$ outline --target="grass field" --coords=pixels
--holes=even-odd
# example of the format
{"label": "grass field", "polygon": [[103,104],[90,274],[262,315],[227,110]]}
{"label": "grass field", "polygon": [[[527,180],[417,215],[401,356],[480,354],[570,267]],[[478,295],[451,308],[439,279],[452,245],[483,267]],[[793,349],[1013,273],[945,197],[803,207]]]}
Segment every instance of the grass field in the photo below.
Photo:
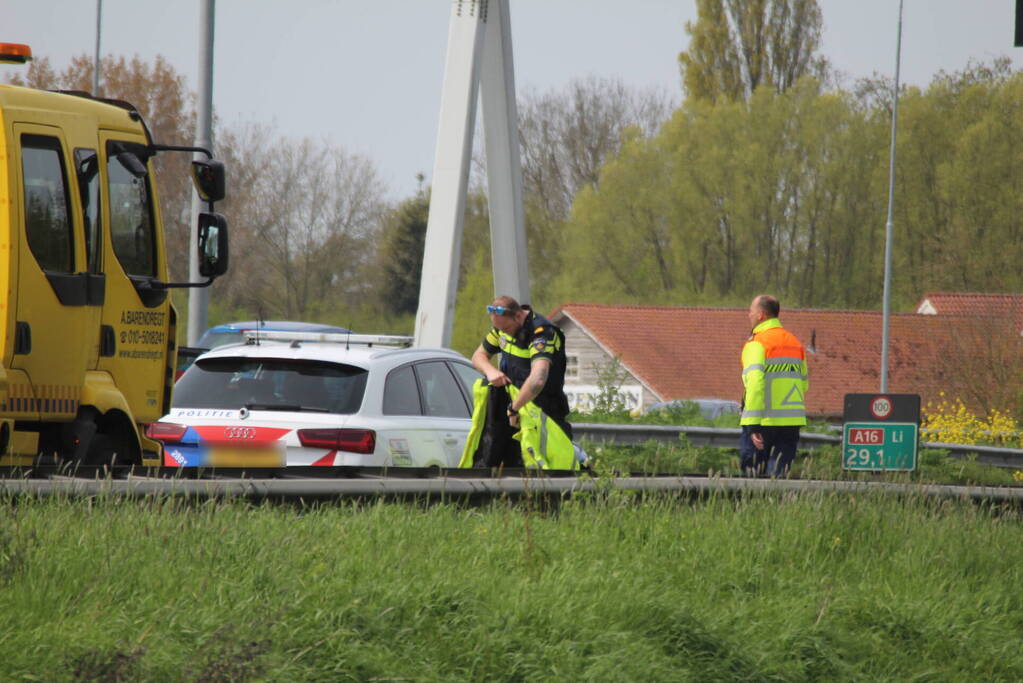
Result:
{"label": "grass field", "polygon": [[0,500],[0,680],[291,681],[520,681],[1023,680],[1023,527],[1018,511],[919,498],[836,495],[712,497],[696,501],[608,492],[575,497],[552,509],[532,501],[486,505],[342,504],[306,508],[160,499]]}

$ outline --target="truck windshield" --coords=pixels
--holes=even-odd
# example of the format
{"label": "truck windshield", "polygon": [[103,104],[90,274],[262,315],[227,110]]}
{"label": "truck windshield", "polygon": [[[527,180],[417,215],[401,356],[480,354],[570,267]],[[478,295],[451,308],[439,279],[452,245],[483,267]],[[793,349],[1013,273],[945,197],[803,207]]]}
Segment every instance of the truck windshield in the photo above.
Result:
{"label": "truck windshield", "polygon": [[247,358],[212,358],[198,361],[175,384],[173,403],[174,408],[202,408],[272,410],[323,412],[338,414],[355,414],[360,408],[368,375],[365,369],[347,365],[312,361]]}

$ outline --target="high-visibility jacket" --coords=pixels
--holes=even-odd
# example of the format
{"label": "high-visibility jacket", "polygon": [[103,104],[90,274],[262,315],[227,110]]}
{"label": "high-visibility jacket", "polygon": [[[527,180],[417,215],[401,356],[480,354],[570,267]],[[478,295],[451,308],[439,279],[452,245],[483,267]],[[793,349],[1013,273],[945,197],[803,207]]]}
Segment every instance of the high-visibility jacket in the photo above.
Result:
{"label": "high-visibility jacket", "polygon": [[804,347],[795,336],[783,328],[776,317],[762,322],[754,328],[751,339],[745,344],[742,353],[742,377],[745,390],[743,408],[740,421],[740,425],[789,426],[800,426],[806,424],[805,396],[808,388],[808,372]]}
{"label": "high-visibility jacket", "polygon": [[[563,470],[577,469],[579,465],[572,442],[559,425],[531,401],[519,408],[520,430],[512,437],[519,441],[524,466],[528,468]],[[481,379],[477,379],[473,387],[474,406],[471,426],[459,465],[463,468],[473,467],[473,460],[485,427],[486,405],[489,395],[489,385]],[[513,402],[518,395],[519,389],[511,384],[505,386]]]}

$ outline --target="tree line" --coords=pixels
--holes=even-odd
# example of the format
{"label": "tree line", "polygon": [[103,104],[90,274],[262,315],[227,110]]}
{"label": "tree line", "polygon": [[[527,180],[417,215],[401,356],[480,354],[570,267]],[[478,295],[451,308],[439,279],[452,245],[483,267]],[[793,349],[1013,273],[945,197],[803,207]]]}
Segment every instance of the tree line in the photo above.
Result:
{"label": "tree line", "polygon": [[[755,291],[772,290],[795,306],[878,309],[881,300],[892,100],[873,96],[886,89],[862,86],[854,91],[823,89],[820,82],[807,77],[782,93],[761,87],[746,100],[719,102],[688,99],[654,137],[632,135],[602,169],[598,186],[584,188],[576,197],[565,238],[572,245],[556,291],[564,298],[577,284],[573,273],[586,267],[589,298],[658,303],[707,303],[742,300]],[[894,209],[893,302],[904,311],[929,290],[1016,292],[1023,288],[1020,193],[1023,158],[1015,142],[1023,132],[1018,103],[1023,92],[1023,75],[1011,72],[1005,60],[939,76],[926,89],[908,88],[901,94]]]}
{"label": "tree line", "polygon": [[[679,55],[680,93],[632,88],[614,79],[580,78],[557,90],[522,92],[519,104],[525,211],[535,308],[544,311],[567,301],[745,306],[752,294],[771,290],[791,307],[880,308],[892,105],[891,82],[877,77],[843,85],[820,54],[821,14],[814,0],[697,0],[698,19],[685,27],[690,47]],[[232,271],[213,286],[210,321],[256,317],[320,320],[371,332],[412,332],[429,204],[427,184],[408,197],[392,199],[372,160],[318,139],[290,139],[259,123],[229,126],[216,119],[214,149],[229,165],[229,196],[221,208],[232,224]],[[893,301],[896,310],[909,310],[927,290],[1019,292],[1023,288],[1020,184],[1023,76],[1002,59],[937,75],[926,88],[905,87],[900,95],[896,177]],[[102,94],[136,103],[161,143],[189,144],[194,130],[194,95],[168,62],[105,57]],[[492,295],[483,154],[477,152],[467,211],[453,347],[469,353],[483,333],[482,306]],[[187,273],[190,191],[182,157],[159,158],[158,177],[174,278]],[[42,58],[12,81],[44,88],[89,90],[92,60],[84,54],[59,71]]]}

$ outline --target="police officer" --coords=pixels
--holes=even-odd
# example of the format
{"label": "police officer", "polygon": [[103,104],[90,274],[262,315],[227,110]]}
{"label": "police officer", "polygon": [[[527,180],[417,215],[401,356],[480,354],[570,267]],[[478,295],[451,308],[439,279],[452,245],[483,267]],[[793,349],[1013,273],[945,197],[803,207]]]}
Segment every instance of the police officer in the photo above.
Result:
{"label": "police officer", "polygon": [[[507,406],[509,425],[519,428],[518,410],[530,400],[559,425],[568,437],[572,437],[571,427],[566,419],[569,411],[568,401],[563,389],[566,364],[564,333],[546,318],[508,296],[500,296],[486,307],[493,326],[472,356],[472,363],[477,370],[484,374],[492,386],[503,386],[511,383],[520,389],[517,398]],[[491,356],[501,351],[500,367],[495,367],[491,361]]]}
{"label": "police officer", "polygon": [[804,347],[795,336],[783,328],[778,318],[780,305],[776,298],[767,295],[759,295],[753,299],[748,312],[752,333],[742,352],[742,380],[745,388],[743,406],[740,421],[744,435],[748,434],[754,448],[767,454],[766,475],[771,476],[784,476],[788,471],[794,458],[799,438],[800,427],[806,424],[805,394],[808,388],[808,372]]}

